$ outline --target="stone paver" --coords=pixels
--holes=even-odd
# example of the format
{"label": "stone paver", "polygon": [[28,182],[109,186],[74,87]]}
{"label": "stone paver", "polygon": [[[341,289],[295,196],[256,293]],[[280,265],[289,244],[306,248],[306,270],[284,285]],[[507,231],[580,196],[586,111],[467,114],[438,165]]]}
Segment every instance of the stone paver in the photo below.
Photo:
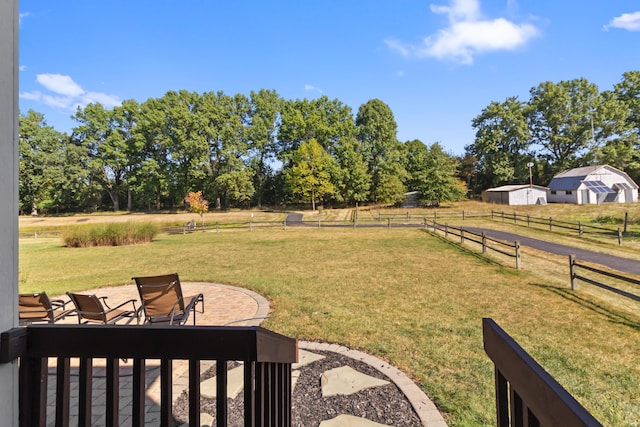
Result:
{"label": "stone paver", "polygon": [[389,381],[382,380],[359,372],[348,366],[342,366],[324,372],[321,377],[321,385],[323,397],[337,395],[348,395],[353,394],[365,389],[389,384]]}
{"label": "stone paver", "polygon": [[330,420],[323,421],[318,425],[321,427],[366,427],[387,426],[386,424],[382,424],[374,422],[364,418],[348,415],[342,414]]}

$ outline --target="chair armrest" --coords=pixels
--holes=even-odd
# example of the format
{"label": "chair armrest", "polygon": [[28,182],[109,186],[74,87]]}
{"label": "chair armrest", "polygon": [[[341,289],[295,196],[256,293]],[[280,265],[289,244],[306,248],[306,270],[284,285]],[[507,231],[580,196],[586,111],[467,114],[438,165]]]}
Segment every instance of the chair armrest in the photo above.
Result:
{"label": "chair armrest", "polygon": [[[113,308],[108,307],[108,312],[118,309],[125,305],[129,303],[132,303],[134,312],[137,312],[136,305],[136,299],[131,299],[124,302]],[[105,298],[106,300],[106,296],[101,298]],[[106,306],[106,301],[105,304]]]}
{"label": "chair armrest", "polygon": [[66,301],[62,299],[50,299],[51,304],[53,308],[54,309],[59,308],[66,309],[66,304],[70,302],[71,301]]}
{"label": "chair armrest", "polygon": [[204,298],[203,294],[199,294],[192,296],[189,302],[185,307],[185,312],[188,312],[192,310],[197,303],[201,301],[204,302]]}

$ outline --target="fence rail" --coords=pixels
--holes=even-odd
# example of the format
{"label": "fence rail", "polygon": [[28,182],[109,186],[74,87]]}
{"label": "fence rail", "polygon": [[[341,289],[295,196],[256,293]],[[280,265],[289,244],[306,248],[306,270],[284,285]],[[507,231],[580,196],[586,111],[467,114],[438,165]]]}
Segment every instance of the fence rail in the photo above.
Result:
{"label": "fence rail", "polygon": [[485,318],[483,322],[483,338],[485,351],[495,366],[496,411],[498,427],[520,426],[575,427],[590,427],[601,426],[600,422],[596,419],[583,407],[511,337],[491,319]]}
{"label": "fence rail", "polygon": [[578,273],[578,268],[580,268],[597,274],[603,276],[612,278],[636,286],[640,286],[640,280],[636,279],[612,272],[599,269],[594,267],[579,263],[574,255],[569,256],[570,273],[571,289],[574,290],[578,288],[578,279],[601,288],[618,294],[637,301],[640,301],[640,297],[638,295],[615,287],[584,276]]}
{"label": "fence rail", "polygon": [[[425,219],[424,227],[429,229],[429,223],[434,232],[442,231],[447,239],[450,234],[459,237],[461,245],[467,240],[481,245],[483,255],[489,249],[509,257],[515,258],[516,269],[521,269],[521,251],[520,244],[517,240],[512,243],[506,242],[486,236],[484,232],[479,234],[461,227],[449,226],[447,223],[443,224],[431,221]],[[503,249],[503,247],[508,248],[510,249]]]}
{"label": "fence rail", "polygon": [[618,240],[618,244],[621,245],[623,232],[621,227],[614,229],[584,224],[581,222],[571,222],[555,220],[551,217],[545,218],[519,214],[515,212],[511,213],[499,212],[491,210],[491,219],[501,218],[502,222],[511,221],[515,224],[519,223],[526,223],[529,228],[531,224],[538,225],[543,225],[551,231],[555,228],[560,228],[577,232],[580,237],[586,234],[594,234],[609,237],[615,236]]}
{"label": "fence rail", "polygon": [[[227,361],[244,361],[244,426],[291,426],[291,364],[297,361],[297,345],[295,340],[258,327],[210,327],[183,326],[161,327],[109,325],[32,325],[25,327],[12,329],[0,335],[0,363],[10,363],[19,359],[19,415],[21,427],[47,425],[47,407],[48,357],[57,358],[55,396],[55,425],[69,425],[70,407],[77,407],[78,426],[91,426],[93,415],[104,417],[106,426],[120,426],[119,415],[120,372],[119,359],[133,359],[133,369],[132,398],[130,418],[134,427],[145,425],[145,361],[151,359],[160,359],[160,426],[174,426],[172,411],[172,361],[187,360],[189,365],[189,425],[200,426],[200,360],[216,360],[217,381],[216,418],[217,427],[227,426]],[[92,414],[93,361],[97,358],[106,359],[106,401],[104,414]],[[79,390],[74,396],[78,399],[71,404],[70,381],[71,371],[70,358],[79,358],[78,376]]]}

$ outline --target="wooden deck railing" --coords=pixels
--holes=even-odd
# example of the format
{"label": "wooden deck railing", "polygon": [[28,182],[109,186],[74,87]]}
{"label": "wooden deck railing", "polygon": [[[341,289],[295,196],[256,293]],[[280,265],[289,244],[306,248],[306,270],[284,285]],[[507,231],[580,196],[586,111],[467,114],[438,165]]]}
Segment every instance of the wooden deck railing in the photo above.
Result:
{"label": "wooden deck railing", "polygon": [[93,359],[106,359],[106,382],[105,417],[107,426],[119,426],[119,400],[119,359],[133,359],[133,399],[130,416],[134,427],[145,425],[145,360],[160,359],[160,425],[170,427],[174,422],[172,412],[172,360],[188,360],[189,425],[200,426],[200,360],[216,360],[217,384],[216,422],[218,427],[227,426],[227,361],[244,361],[244,426],[291,426],[291,364],[297,360],[297,344],[295,340],[258,327],[197,327],[193,326],[171,327],[87,325],[31,325],[26,327],[12,329],[0,335],[0,363],[9,363],[19,359],[19,410],[21,427],[53,425],[47,419],[48,357],[57,358],[55,397],[55,426],[68,426],[71,402],[70,391],[70,358],[79,358],[79,390],[78,397],[78,426],[90,426],[92,421],[92,393]]}
{"label": "wooden deck railing", "polygon": [[519,426],[538,426],[561,427],[602,426],[599,422],[583,407],[548,373],[501,328],[491,319],[484,318],[483,324],[484,349],[495,365],[496,399],[497,427]]}

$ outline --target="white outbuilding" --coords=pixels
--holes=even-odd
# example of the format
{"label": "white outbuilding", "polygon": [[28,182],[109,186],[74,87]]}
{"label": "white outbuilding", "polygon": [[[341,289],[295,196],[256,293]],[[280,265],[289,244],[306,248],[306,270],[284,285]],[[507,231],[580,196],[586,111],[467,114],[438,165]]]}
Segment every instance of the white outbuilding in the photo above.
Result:
{"label": "white outbuilding", "polygon": [[489,189],[483,192],[482,197],[484,202],[511,205],[523,205],[546,204],[547,200],[547,188],[545,187],[534,185],[524,184],[522,185],[507,185]]}
{"label": "white outbuilding", "polygon": [[547,198],[550,203],[594,204],[607,203],[633,203],[638,202],[638,186],[625,172],[608,165],[600,165],[577,168],[564,171],[555,176],[549,184],[549,193]]}

